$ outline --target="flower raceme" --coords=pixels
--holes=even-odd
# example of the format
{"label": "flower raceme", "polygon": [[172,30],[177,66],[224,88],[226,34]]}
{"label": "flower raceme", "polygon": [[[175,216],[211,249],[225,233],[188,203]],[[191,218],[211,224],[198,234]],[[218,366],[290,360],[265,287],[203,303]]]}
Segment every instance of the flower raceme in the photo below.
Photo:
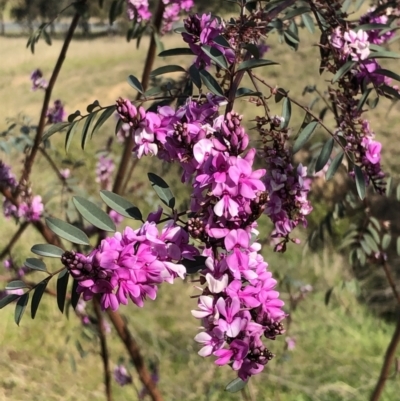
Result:
{"label": "flower raceme", "polygon": [[103,240],[99,247],[95,249],[87,256],[73,252],[66,252],[62,257],[62,262],[78,282],[78,292],[83,294],[84,301],[90,300],[96,294],[101,294],[101,305],[103,309],[117,310],[120,304],[127,305],[129,297],[138,306],[142,308],[145,298],[155,299],[157,292],[157,285],[163,282],[173,283],[176,277],[184,278],[186,271],[185,267],[179,263],[184,259],[192,259],[199,253],[194,247],[188,244],[189,237],[186,231],[171,221],[166,224],[160,233],[156,225],[156,221],[146,221],[141,228],[134,230],[127,226],[122,233],[117,232],[114,236]]}

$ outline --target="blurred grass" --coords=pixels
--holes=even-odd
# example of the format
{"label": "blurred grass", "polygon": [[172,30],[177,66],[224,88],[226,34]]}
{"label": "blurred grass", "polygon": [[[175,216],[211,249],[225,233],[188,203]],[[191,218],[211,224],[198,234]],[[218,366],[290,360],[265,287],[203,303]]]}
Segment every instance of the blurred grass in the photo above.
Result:
{"label": "blurred grass", "polygon": [[[285,256],[274,254],[268,249],[264,254],[272,269],[285,282],[313,284],[314,290],[293,314],[289,335],[297,339],[297,347],[291,352],[284,352],[284,335],[268,346],[276,355],[263,374],[252,380],[249,389],[253,400],[290,401],[312,401],[367,400],[378,376],[383,356],[394,327],[379,320],[357,303],[355,282],[351,281],[342,288],[342,279],[351,280],[343,259],[326,251],[319,255],[303,255],[302,246],[291,245]],[[103,400],[102,366],[97,338],[86,338],[77,318],[72,314],[68,320],[58,312],[55,299],[45,296],[35,321],[30,320],[28,310],[19,328],[13,323],[12,306],[3,310],[0,326],[0,400],[14,401],[37,400],[53,401]],[[229,368],[217,368],[210,359],[203,359],[196,354],[198,347],[193,341],[198,322],[190,314],[196,303],[191,296],[199,293],[189,281],[161,287],[157,302],[148,301],[143,310],[130,306],[122,309],[145,356],[160,361],[160,388],[166,400],[241,400],[241,394],[229,395],[222,390],[235,375]],[[64,100],[68,113],[84,108],[96,99],[103,105],[112,104],[118,96],[132,97],[136,94],[125,81],[129,73],[140,77],[148,42],[143,39],[140,49],[118,37],[73,42],[52,97]],[[25,47],[25,39],[0,39],[0,130],[7,126],[5,119],[16,116],[18,112],[32,116],[35,123],[41,106],[42,92],[30,92],[29,73],[36,68],[41,68],[48,79],[62,42],[56,40],[51,48],[40,42],[34,56]],[[301,99],[304,85],[317,83],[321,90],[327,77],[317,75],[318,51],[312,44],[316,41],[303,31],[300,52],[294,53],[271,37],[272,50],[265,57],[281,62],[281,66],[255,70],[272,84],[290,90],[290,95],[308,104],[312,100],[313,94]],[[386,170],[397,172],[399,146],[395,138],[400,115],[397,104],[387,116],[388,101],[371,114],[372,125],[384,146],[384,163]],[[86,165],[77,172],[80,181],[98,200],[97,185],[94,181],[95,150],[105,145],[106,138],[113,134],[113,123],[109,121],[85,152],[81,151],[78,137],[73,142],[69,157],[84,160]],[[164,167],[156,159],[146,159],[133,177],[132,184],[145,183],[131,194],[132,201],[147,212],[153,209],[158,202],[143,176],[146,171],[162,172]],[[44,195],[55,184],[53,172],[43,160],[39,158],[33,181],[34,192]],[[30,255],[29,247],[43,241],[36,232],[28,229],[12,253],[21,262]],[[114,332],[108,336],[113,367],[126,354]],[[114,384],[115,400],[137,400],[137,390],[132,386],[121,388]],[[398,399],[400,391],[399,380],[389,380],[382,400],[390,401]],[[4,246],[16,228],[13,222],[1,220],[0,246]],[[256,116],[257,108],[241,99],[234,108],[249,120]],[[183,198],[177,171],[173,169],[164,175],[176,190],[179,199]],[[58,166],[64,156],[62,135],[55,135],[52,142],[60,155],[55,159]],[[190,61],[186,56],[157,61],[155,67],[169,63],[185,65]],[[304,113],[293,106],[292,125],[295,133],[301,123]],[[12,156],[3,158],[18,172],[22,158]],[[166,49],[178,46],[176,36],[169,36],[164,41]],[[324,303],[325,292],[334,285],[335,289],[328,307]],[[87,354],[82,360],[75,344],[80,341]],[[271,103],[272,112],[279,115],[281,105]],[[133,368],[129,368],[138,390],[140,385]],[[282,297],[288,299],[286,286],[281,286]],[[51,210],[58,211],[58,201],[52,201]],[[267,232],[267,224],[261,223],[261,233]],[[317,113],[323,106],[321,99],[316,106]],[[53,261],[49,269],[59,268]]]}

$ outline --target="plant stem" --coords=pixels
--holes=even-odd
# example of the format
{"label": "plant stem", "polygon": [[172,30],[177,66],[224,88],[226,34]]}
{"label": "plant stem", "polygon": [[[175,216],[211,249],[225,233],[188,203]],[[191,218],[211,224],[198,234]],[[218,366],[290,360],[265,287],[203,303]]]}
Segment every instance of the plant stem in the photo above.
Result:
{"label": "plant stem", "polygon": [[389,344],[386,352],[384,362],[381,371],[380,376],[377,382],[374,390],[371,396],[370,401],[378,401],[382,394],[387,380],[389,375],[390,368],[394,360],[397,347],[400,341],[400,318],[399,316],[395,331]]}
{"label": "plant stem", "polygon": [[[129,135],[126,139],[124,149],[115,180],[113,188],[113,192],[122,195],[122,191],[125,174],[132,156],[132,150],[134,143],[132,135]],[[144,92],[147,88],[149,83],[150,75],[154,62],[157,48],[154,35],[152,35],[143,72],[141,81]],[[154,19],[153,27],[158,35],[161,26],[165,7],[163,1],[159,0],[157,10]],[[139,92],[136,98],[138,101],[141,95]]]}
{"label": "plant stem", "polygon": [[19,183],[23,183],[28,181],[36,155],[37,155],[46,123],[46,116],[50,101],[52,92],[66,56],[67,51],[80,18],[80,14],[76,13],[72,20],[57,61],[45,92],[41,113],[34,142],[30,152],[27,156],[25,160],[23,172]]}
{"label": "plant stem", "polygon": [[101,310],[100,303],[98,297],[93,297],[93,303],[94,311],[96,315],[98,322],[98,327],[101,349],[101,355],[103,362],[104,376],[104,380],[106,396],[107,401],[112,401],[113,399],[112,395],[111,376],[109,362],[109,356],[106,338],[106,335],[104,327],[104,319],[103,314]]}
{"label": "plant stem", "polygon": [[8,254],[9,254],[12,248],[19,239],[20,237],[28,226],[29,226],[29,222],[25,222],[21,224],[18,230],[11,239],[7,245],[3,250],[0,255],[0,259],[2,259]]}
{"label": "plant stem", "polygon": [[151,377],[145,365],[144,360],[140,352],[139,347],[135,340],[132,336],[125,322],[119,313],[115,312],[108,308],[107,312],[109,317],[119,336],[124,343],[129,353],[133,363],[138,373],[140,379],[144,385],[147,389],[150,396],[153,401],[162,401],[162,396]]}

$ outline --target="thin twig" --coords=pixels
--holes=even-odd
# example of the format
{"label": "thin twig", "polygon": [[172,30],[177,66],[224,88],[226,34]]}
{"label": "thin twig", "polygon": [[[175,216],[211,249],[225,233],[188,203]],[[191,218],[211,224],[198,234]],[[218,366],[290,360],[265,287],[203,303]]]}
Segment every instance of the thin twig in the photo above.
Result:
{"label": "thin twig", "polygon": [[[52,92],[66,56],[68,48],[71,42],[75,30],[78,24],[81,15],[77,12],[74,16],[72,20],[64,42],[62,48],[45,92],[41,113],[33,145],[29,154],[25,160],[23,172],[19,183],[23,183],[28,181],[32,168],[33,164],[41,143],[42,137],[46,123],[46,117],[51,97]],[[84,3],[86,0],[82,0]]]}
{"label": "thin twig", "polygon": [[25,230],[29,225],[29,222],[25,222],[21,224],[18,230],[11,239],[7,245],[3,250],[0,255],[0,259],[2,259],[8,254],[9,254],[13,247]]}
{"label": "thin twig", "polygon": [[133,337],[130,332],[125,322],[119,313],[115,312],[108,308],[107,313],[111,321],[119,336],[124,343],[129,353],[133,363],[138,373],[140,379],[146,388],[150,396],[153,401],[162,401],[162,397],[156,385],[152,379],[150,374],[146,367],[144,360],[142,356],[138,345]]}
{"label": "thin twig", "polygon": [[[124,149],[113,186],[113,192],[121,195],[123,194],[122,190],[124,179],[129,162],[132,156],[132,149],[134,144],[132,135],[129,135],[125,140],[125,144]],[[154,62],[157,47],[154,35],[152,35],[143,72],[141,81],[144,92],[147,88],[149,83],[150,75]],[[157,9],[154,20],[153,26],[158,34],[161,26],[165,7],[163,1],[159,0]],[[139,100],[141,96],[139,92],[136,99]]]}
{"label": "thin twig", "polygon": [[109,363],[109,357],[106,336],[104,325],[104,319],[103,314],[101,310],[99,299],[96,297],[94,297],[93,300],[94,311],[96,315],[98,323],[98,327],[101,349],[101,354],[103,362],[104,376],[105,391],[106,393],[107,401],[112,401],[113,399],[112,395],[111,376],[110,368]]}

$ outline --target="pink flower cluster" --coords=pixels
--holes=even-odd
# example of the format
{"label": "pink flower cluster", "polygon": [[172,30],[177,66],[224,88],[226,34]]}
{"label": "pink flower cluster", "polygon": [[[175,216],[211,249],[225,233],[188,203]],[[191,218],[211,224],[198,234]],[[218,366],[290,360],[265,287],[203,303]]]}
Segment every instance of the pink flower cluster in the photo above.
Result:
{"label": "pink flower cluster", "polygon": [[66,114],[64,107],[60,99],[54,101],[53,107],[49,108],[46,115],[48,124],[53,124],[62,122],[65,120]]}
{"label": "pink flower cluster", "polygon": [[366,59],[370,53],[368,37],[368,33],[360,29],[356,32],[352,30],[344,31],[338,26],[332,33],[330,37],[330,41],[332,46],[337,49],[341,59],[345,60],[350,57],[354,61],[358,61]]}
{"label": "pink flower cluster", "polygon": [[261,245],[257,243],[251,243],[251,237],[254,232],[248,229],[230,230],[223,242],[224,252],[220,252],[216,259],[212,250],[205,250],[209,256],[206,262],[207,269],[203,271],[201,281],[207,284],[198,300],[198,310],[192,310],[193,316],[202,320],[203,331],[196,336],[195,340],[203,346],[198,355],[205,357],[212,355],[217,357],[215,363],[220,366],[230,364],[242,380],[247,380],[250,376],[261,372],[273,355],[265,346],[262,341],[262,337],[272,339],[285,332],[281,323],[285,316],[282,307],[284,303],[279,298],[279,293],[274,290],[277,282],[272,278],[272,274],[267,270],[268,265],[259,253]]}
{"label": "pink flower cluster", "polygon": [[297,168],[293,166],[291,153],[287,145],[288,136],[286,132],[280,130],[280,125],[282,118],[275,116],[270,122],[270,129],[261,131],[263,133],[265,144],[263,151],[267,168],[267,172],[264,180],[268,194],[268,199],[265,212],[270,218],[274,224],[273,238],[283,238],[283,242],[278,242],[275,247],[275,251],[285,251],[286,247],[286,243],[289,239],[289,235],[295,227],[301,223],[305,227],[307,224],[306,216],[313,210],[308,199],[309,187],[307,177],[307,168],[299,164]]}
{"label": "pink flower cluster", "polygon": [[225,31],[225,25],[220,20],[213,16],[211,14],[193,15],[184,20],[184,25],[186,32],[182,33],[183,40],[188,43],[190,48],[196,56],[195,65],[200,68],[205,68],[211,65],[211,58],[202,50],[201,46],[208,45],[219,50],[226,58],[229,63],[233,62],[235,58],[234,50],[222,46],[213,41]]}
{"label": "pink flower cluster", "polygon": [[[165,7],[163,17],[163,25],[161,31],[164,34],[172,30],[173,26],[173,23],[179,20],[179,16],[183,12],[181,11],[188,12],[193,8],[194,4],[194,0],[163,0],[164,5]],[[136,19],[137,23],[142,21],[147,22],[152,18],[152,14],[149,9],[149,5],[148,0],[127,0],[127,11],[128,19],[132,20]]]}
{"label": "pink flower cluster", "polygon": [[144,125],[146,129],[134,130],[136,144],[135,151],[138,157],[147,154],[153,154],[166,161],[179,163],[183,169],[182,181],[192,184],[193,190],[190,210],[194,215],[187,223],[188,231],[192,237],[200,240],[206,245],[202,255],[207,257],[207,268],[202,271],[202,284],[206,284],[199,299],[199,311],[193,311],[194,316],[202,319],[205,331],[196,336],[196,340],[204,345],[200,354],[204,356],[215,355],[217,365],[230,364],[244,380],[262,370],[272,355],[262,343],[261,337],[273,338],[284,331],[280,321],[286,316],[282,309],[283,303],[274,289],[276,282],[267,270],[268,265],[259,253],[261,246],[251,242],[251,235],[255,234],[256,220],[264,211],[267,198],[262,178],[267,172],[263,169],[253,170],[256,149],[247,149],[250,139],[241,124],[242,117],[231,111],[225,116],[217,114],[223,99],[210,95],[199,100],[189,99],[185,105],[175,110],[168,106],[160,107],[157,113],[146,113],[142,110],[137,112],[129,101],[118,101],[119,112],[124,122],[135,127]]}
{"label": "pink flower cluster", "polygon": [[117,310],[120,304],[127,305],[129,297],[137,306],[142,307],[146,296],[154,300],[157,293],[157,285],[163,282],[173,283],[176,277],[184,278],[187,269],[179,262],[183,259],[192,259],[199,253],[194,247],[188,244],[189,237],[186,231],[171,221],[166,224],[160,233],[156,225],[161,214],[151,214],[142,227],[136,230],[126,227],[123,233],[116,232],[114,236],[102,240],[101,244],[87,256],[73,252],[65,252],[61,259],[71,274],[79,283],[77,291],[82,294],[85,301],[90,300],[96,294],[101,294],[101,305],[103,309]]}
{"label": "pink flower cluster", "polygon": [[[383,32],[379,29],[372,29],[367,31],[368,41],[372,44],[380,45],[386,43],[395,36],[395,30],[390,30]],[[380,24],[384,25],[388,24],[389,19],[387,15],[381,15],[375,14],[376,7],[373,7],[368,10],[368,12],[361,17],[359,21],[360,24]]]}
{"label": "pink flower cluster", "polygon": [[111,180],[112,174],[115,168],[115,165],[112,158],[107,156],[101,153],[98,157],[98,161],[96,165],[96,182],[99,183],[102,189],[111,189]]}
{"label": "pink flower cluster", "polygon": [[[40,220],[44,209],[41,196],[32,196],[29,191],[23,191],[21,195],[21,200],[18,207],[9,200],[4,198],[3,207],[3,212],[5,217],[8,218],[12,217],[18,220],[23,220],[31,222]],[[0,188],[10,188],[13,192],[17,186],[17,182],[14,175],[13,175],[9,166],[0,161]]]}
{"label": "pink flower cluster", "polygon": [[30,78],[32,82],[32,90],[35,91],[38,89],[47,89],[48,85],[48,82],[43,78],[43,74],[41,70],[39,69],[35,69],[31,74]]}

